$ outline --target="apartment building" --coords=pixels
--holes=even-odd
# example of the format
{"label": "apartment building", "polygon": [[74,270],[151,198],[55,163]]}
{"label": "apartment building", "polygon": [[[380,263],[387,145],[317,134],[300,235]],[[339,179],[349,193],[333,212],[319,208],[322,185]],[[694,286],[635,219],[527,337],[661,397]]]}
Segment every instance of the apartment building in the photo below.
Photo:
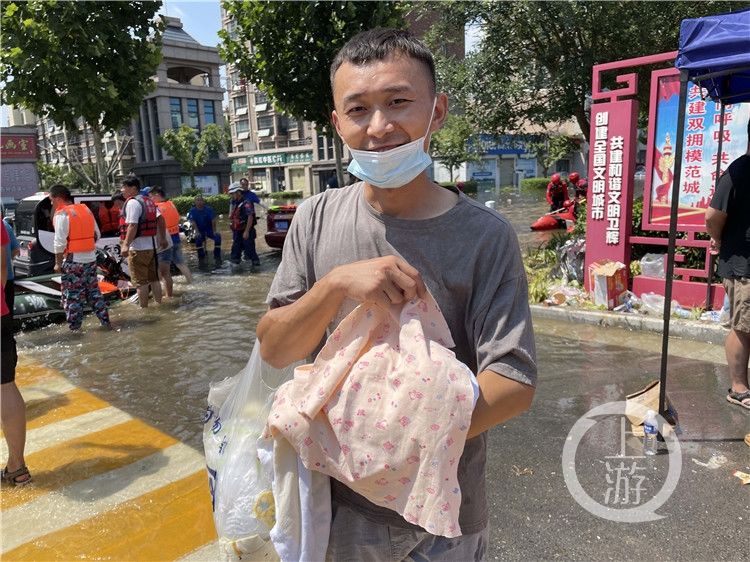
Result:
{"label": "apartment building", "polygon": [[[171,195],[177,195],[190,186],[190,177],[182,172],[180,165],[159,146],[157,138],[165,131],[186,124],[199,131],[211,122],[223,126],[224,118],[222,107],[224,90],[220,82],[219,69],[222,64],[216,48],[202,45],[185,31],[179,18],[166,16],[166,27],[163,35],[162,59],[154,77],[156,88],[146,96],[132,122],[120,131],[107,133],[103,139],[104,151],[108,164],[121,155],[119,163],[110,175],[110,182],[115,183],[121,178],[131,173],[137,174],[144,185],[160,185]],[[91,130],[80,120],[76,130],[70,130],[48,118],[35,116],[27,111],[12,109],[9,115],[10,125],[35,125],[38,133],[39,161],[67,167],[71,161],[90,165],[96,161]],[[218,193],[230,183],[231,164],[225,152],[212,155],[206,165],[196,172],[196,184],[207,193]]]}

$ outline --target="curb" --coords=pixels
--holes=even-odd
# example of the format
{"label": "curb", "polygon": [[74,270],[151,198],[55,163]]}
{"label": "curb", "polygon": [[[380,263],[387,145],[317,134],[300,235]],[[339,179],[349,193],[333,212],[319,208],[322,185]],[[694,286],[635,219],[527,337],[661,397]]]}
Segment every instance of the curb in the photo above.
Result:
{"label": "curb", "polygon": [[[635,331],[643,331],[663,334],[663,320],[660,318],[643,316],[638,314],[622,314],[600,311],[581,310],[569,307],[553,307],[536,304],[530,304],[533,318],[542,318],[568,322],[596,325],[604,327],[615,327]],[[717,324],[712,325],[701,322],[671,318],[670,323],[670,337],[678,337],[683,339],[719,345],[723,345],[727,334],[729,330]]]}

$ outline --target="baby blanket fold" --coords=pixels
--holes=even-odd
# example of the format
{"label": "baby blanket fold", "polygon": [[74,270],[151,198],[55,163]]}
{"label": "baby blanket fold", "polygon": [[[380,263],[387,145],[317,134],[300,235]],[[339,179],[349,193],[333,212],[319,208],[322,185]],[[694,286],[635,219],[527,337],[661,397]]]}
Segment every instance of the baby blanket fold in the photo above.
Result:
{"label": "baby blanket fold", "polygon": [[448,349],[453,343],[448,327],[433,298],[428,294],[424,300],[419,299],[385,309],[373,303],[363,303],[347,316],[331,335],[313,363],[296,369],[294,379],[279,387],[268,421],[268,432],[287,439],[306,467],[337,479],[375,504],[389,508],[433,534],[452,537],[461,535],[458,518],[461,501],[457,470],[472,416],[474,392],[471,371]]}

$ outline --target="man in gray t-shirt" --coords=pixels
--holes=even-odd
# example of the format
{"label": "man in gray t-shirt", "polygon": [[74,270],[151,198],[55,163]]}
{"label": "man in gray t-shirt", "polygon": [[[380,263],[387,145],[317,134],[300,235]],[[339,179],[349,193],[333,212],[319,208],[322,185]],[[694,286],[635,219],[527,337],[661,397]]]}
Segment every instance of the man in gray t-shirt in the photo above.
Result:
{"label": "man in gray t-shirt", "polygon": [[481,559],[486,547],[488,518],[485,488],[486,430],[525,411],[531,405],[536,379],[535,353],[525,276],[517,240],[509,223],[501,216],[455,190],[442,188],[427,178],[429,134],[441,126],[447,113],[447,97],[435,93],[434,68],[429,50],[403,31],[381,29],[361,33],[344,46],[331,67],[334,102],[333,123],[354,157],[348,171],[365,180],[340,190],[330,190],[306,200],[298,209],[285,242],[283,258],[267,298],[270,309],[257,327],[263,359],[276,366],[287,365],[317,352],[327,333],[361,302],[399,303],[430,291],[438,303],[452,332],[457,357],[476,373],[481,390],[458,471],[462,500],[459,520],[463,536],[457,541],[433,536],[407,522],[394,511],[374,505],[339,482],[332,482],[333,518],[328,555],[332,559],[372,558]]}

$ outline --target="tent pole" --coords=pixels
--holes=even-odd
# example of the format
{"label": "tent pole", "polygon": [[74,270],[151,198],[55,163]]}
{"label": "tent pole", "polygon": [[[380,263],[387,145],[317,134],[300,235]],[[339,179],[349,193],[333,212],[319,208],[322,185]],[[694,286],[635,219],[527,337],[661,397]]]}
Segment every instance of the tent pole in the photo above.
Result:
{"label": "tent pole", "polygon": [[[719,176],[721,172],[721,158],[723,146],[723,138],[725,114],[726,106],[723,100],[720,100],[720,122],[715,177],[713,184],[715,190],[715,187],[718,183]],[[709,267],[707,283],[706,304],[705,308],[708,311],[712,310],[712,282],[715,259],[714,255],[708,248],[709,256],[708,265]]]}
{"label": "tent pole", "polygon": [[675,255],[680,187],[682,176],[682,168],[685,122],[688,75],[683,69],[680,73],[680,89],[676,138],[675,160],[671,200],[670,224],[668,244],[667,267],[665,277],[665,298],[663,316],[663,331],[660,376],[659,414],[663,416],[666,412],[666,390],[669,338],[669,332]]}

